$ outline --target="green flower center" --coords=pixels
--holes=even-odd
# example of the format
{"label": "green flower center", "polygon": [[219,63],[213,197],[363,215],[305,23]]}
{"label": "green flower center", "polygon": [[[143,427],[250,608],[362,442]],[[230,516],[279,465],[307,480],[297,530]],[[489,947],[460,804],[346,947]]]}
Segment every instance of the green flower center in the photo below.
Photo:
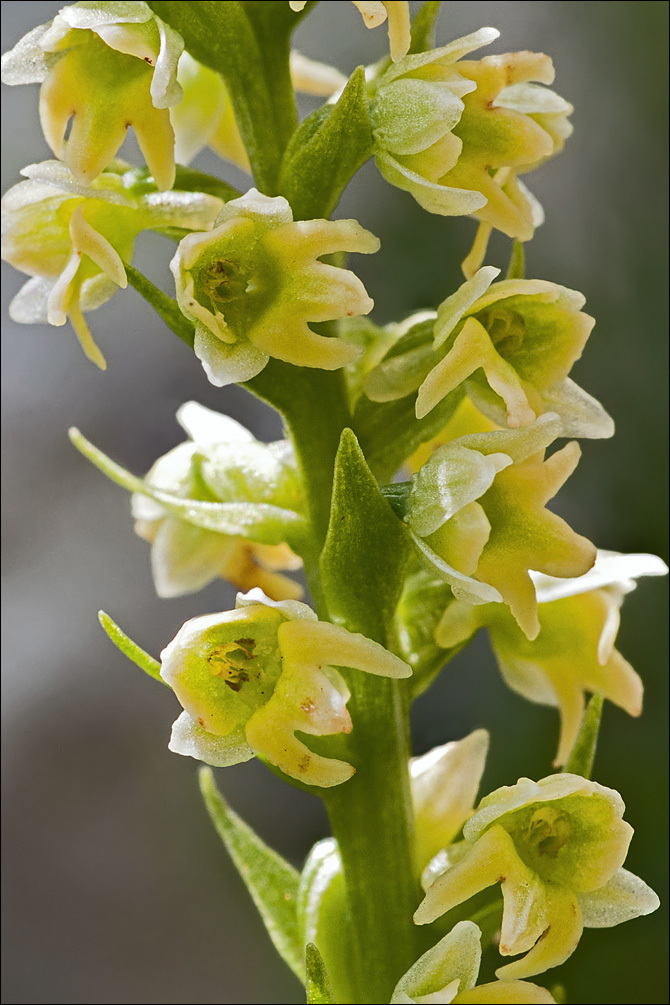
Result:
{"label": "green flower center", "polygon": [[526,327],[524,318],[518,313],[509,309],[499,307],[495,307],[488,311],[483,312],[479,319],[488,332],[492,342],[500,356],[504,358],[510,357],[521,349],[525,337]]}
{"label": "green flower center", "polygon": [[532,815],[523,832],[519,837],[536,856],[554,859],[569,839],[571,828],[571,822],[569,814],[553,807],[543,807],[536,810]]}
{"label": "green flower center", "polygon": [[220,306],[224,307],[246,295],[249,285],[249,277],[240,269],[238,265],[227,259],[219,259],[212,262],[200,273],[197,294],[202,305],[216,313]]}

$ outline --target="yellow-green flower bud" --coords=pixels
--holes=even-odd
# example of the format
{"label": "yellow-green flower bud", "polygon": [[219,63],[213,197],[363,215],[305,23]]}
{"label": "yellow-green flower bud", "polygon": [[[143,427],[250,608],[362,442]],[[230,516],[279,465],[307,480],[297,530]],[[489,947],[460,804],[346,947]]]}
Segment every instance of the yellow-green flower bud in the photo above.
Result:
{"label": "yellow-green flower bud", "polygon": [[432,882],[414,918],[419,925],[429,923],[483,889],[501,883],[504,903],[500,950],[504,956],[526,953],[523,958],[499,969],[496,975],[507,980],[531,976],[564,962],[576,948],[584,927],[606,927],[655,910],[659,899],[643,882],[622,868],[633,831],[623,819],[624,803],[617,792],[573,774],[558,774],[537,782],[522,777],[514,786],[500,788],[482,800],[476,813],[464,825],[464,844],[450,866]]}
{"label": "yellow-green flower bud", "polygon": [[[292,448],[286,440],[264,445],[235,420],[191,402],[179,408],[176,418],[191,438],[156,461],[146,478],[146,484],[180,498],[216,502],[247,502],[267,504],[299,512],[303,509],[302,488]],[[219,576],[244,591],[258,586],[273,600],[298,599],[303,593],[300,584],[281,574],[282,570],[297,570],[303,564],[286,543],[267,544],[197,526],[171,513],[160,502],[139,493],[133,493],[131,507],[137,534],[151,543],[151,564],[154,583],[159,597],[173,597],[197,591]]]}
{"label": "yellow-green flower bud", "polygon": [[218,386],[250,379],[262,370],[271,356],[301,366],[336,370],[357,357],[361,351],[339,339],[316,334],[308,324],[367,314],[374,304],[353,272],[320,262],[319,257],[341,251],[371,253],[380,247],[377,239],[353,220],[293,222],[290,206],[283,197],[270,198],[252,189],[242,197],[227,203],[221,211],[212,232],[184,237],[171,263],[180,309],[195,325],[195,349],[211,382]]}
{"label": "yellow-green flower bud", "polygon": [[288,775],[312,786],[331,787],[349,779],[355,770],[349,763],[316,754],[294,734],[298,732],[318,736],[349,732],[353,726],[346,706],[350,693],[336,666],[345,666],[377,675],[399,678],[410,676],[410,667],[377,643],[338,626],[320,621],[309,607],[296,601],[272,602],[258,588],[238,597],[236,610],[193,619],[185,624],[161,655],[161,675],[174,690],[185,711],[174,724],[169,749],[219,767],[250,759],[257,752]]}
{"label": "yellow-green flower bud", "polygon": [[65,161],[81,183],[90,185],[109,164],[124,141],[128,126],[132,126],[142,153],[159,189],[170,189],[175,178],[174,139],[168,108],[181,100],[181,89],[177,82],[177,64],[184,46],[181,37],[153,13],[145,2],[92,2],[88,0],[63,7],[52,21],[33,30],[2,58],[2,81],[9,84],[40,82],[40,117],[45,138],[56,156]]}
{"label": "yellow-green flower bud", "polygon": [[553,81],[554,71],[549,56],[528,52],[510,53],[474,61],[461,59],[471,51],[494,40],[500,33],[489,27],[444,47],[408,57],[393,65],[380,79],[371,112],[377,163],[387,181],[411,193],[426,210],[443,215],[473,214],[485,224],[521,241],[529,240],[542,218],[541,207],[517,178],[559,152],[572,129],[567,118],[573,108],[545,86]]}
{"label": "yellow-green flower bud", "polygon": [[174,191],[133,196],[124,183],[124,174],[114,170],[106,171],[88,187],[80,185],[65,165],[54,160],[24,168],[22,174],[29,179],[10,188],[2,199],[2,257],[16,268],[32,277],[12,301],[9,314],[16,321],[24,323],[49,323],[60,327],[69,318],[87,356],[104,370],[105,362],[89,331],[83,314],[105,303],[118,288],[128,285],[123,262],[131,262],[135,238],[143,230],[176,227],[200,231],[210,229],[222,204],[221,200],[206,194]]}
{"label": "yellow-green flower bud", "polygon": [[392,996],[391,1005],[426,1005],[430,1003],[499,1003],[554,1003],[554,998],[546,989],[524,981],[496,981],[475,987],[481,963],[481,932],[477,925],[470,921],[462,921],[416,962],[399,981]]}
{"label": "yellow-green flower bud", "polygon": [[565,764],[577,737],[585,706],[585,692],[599,693],[635,717],[641,713],[643,686],[637,673],[614,647],[619,624],[619,612],[625,595],[636,587],[635,578],[644,575],[665,575],[668,568],[661,559],[651,555],[625,555],[600,550],[593,568],[580,578],[559,580],[535,573],[531,574],[536,587],[540,630],[537,638],[531,641],[520,630],[505,608],[500,605],[486,605],[476,608],[459,601],[452,602],[445,611],[435,633],[438,644],[448,648],[463,643],[481,626],[487,627],[494,652],[504,679],[513,690],[534,702],[559,707],[561,722],[560,738],[555,765]]}
{"label": "yellow-green flower bud", "polygon": [[[355,6],[359,11],[367,28],[373,28],[388,20],[388,33],[391,59],[395,62],[405,56],[409,48],[411,39],[409,5],[405,0],[353,0]],[[302,11],[306,4],[306,0],[289,0],[291,9],[296,12]]]}
{"label": "yellow-green flower bud", "polygon": [[454,440],[439,449],[413,478],[407,520],[414,541],[425,563],[449,583],[455,596],[469,604],[506,603],[527,638],[535,638],[539,631],[535,588],[529,569],[560,578],[582,576],[595,563],[596,548],[586,539],[576,534],[563,520],[545,508],[575,468],[581,452],[574,440],[544,460],[544,450],[561,432],[560,419],[549,412],[524,429],[473,434]]}

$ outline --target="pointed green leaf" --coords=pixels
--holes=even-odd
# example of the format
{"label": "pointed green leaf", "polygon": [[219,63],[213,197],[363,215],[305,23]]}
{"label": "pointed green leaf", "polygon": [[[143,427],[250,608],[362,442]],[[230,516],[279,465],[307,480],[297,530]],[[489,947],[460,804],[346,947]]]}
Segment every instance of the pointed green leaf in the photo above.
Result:
{"label": "pointed green leaf", "polygon": [[317,947],[312,943],[307,943],[306,948],[306,974],[307,978],[306,987],[307,994],[306,999],[308,1005],[330,1005],[335,1003],[327,971],[325,965]]}
{"label": "pointed green leaf", "polygon": [[98,614],[99,622],[109,638],[118,649],[148,675],[168,687],[170,686],[160,675],[161,664],[129,638],[110,616],[101,610]]}
{"label": "pointed green leaf", "polygon": [[578,736],[563,770],[569,773],[576,774],[588,779],[591,777],[598,741],[603,704],[603,696],[595,693],[591,698],[584,713]]}
{"label": "pointed green leaf", "polygon": [[187,49],[195,59],[222,75],[229,91],[238,127],[247,151],[258,188],[267,195],[275,195],[281,156],[296,125],[295,103],[289,68],[290,34],[301,18],[282,0],[265,0],[245,3],[229,0],[224,3],[189,3],[170,0],[153,0],[148,6],[181,35]]}
{"label": "pointed green leaf", "polygon": [[279,954],[303,983],[305,976],[303,946],[297,922],[297,897],[300,878],[299,873],[277,853],[265,844],[254,832],[225,802],[216,787],[211,769],[202,767],[199,772],[200,789],[209,815],[221,839],[229,853],[259,912],[271,939]]}
{"label": "pointed green leaf", "polygon": [[269,504],[244,502],[211,502],[186,499],[158,489],[124,469],[87,440],[76,428],[70,428],[69,435],[72,443],[78,450],[112,481],[126,490],[148,496],[162,505],[165,509],[186,522],[203,529],[233,536],[242,536],[263,544],[279,544],[286,542],[294,545],[299,551],[305,532],[305,519],[295,512]]}
{"label": "pointed green leaf", "polygon": [[194,326],[188,321],[179,308],[175,300],[165,294],[140,272],[124,262],[125,269],[129,284],[149,303],[174,333],[191,348],[193,347],[195,334]]}
{"label": "pointed green leaf", "polygon": [[367,108],[364,70],[360,66],[353,74],[336,103],[324,105],[305,119],[293,136],[284,156],[280,174],[280,191],[288,200],[293,208],[295,219],[328,218],[338,204],[341,194],[351,178],[372,153],[373,141]]}
{"label": "pointed green leaf", "polygon": [[416,393],[394,401],[377,403],[362,395],[355,409],[354,424],[370,467],[381,481],[389,481],[405,460],[413,454],[417,448],[437,435],[445,426],[463,397],[464,391],[459,387],[449,394],[430,412],[423,419],[417,419],[415,413]]}
{"label": "pointed green leaf", "polygon": [[396,516],[383,496],[352,431],[346,428],[342,434],[336,462],[329,528],[321,560],[322,580],[327,603],[333,619],[383,644],[400,594],[406,564],[411,548],[406,528]]}
{"label": "pointed green leaf", "polygon": [[427,0],[417,12],[412,21],[411,30],[411,40],[409,54],[420,53],[433,48],[435,44],[435,28],[441,5],[439,0]]}
{"label": "pointed green leaf", "polygon": [[513,247],[505,278],[508,280],[525,278],[525,250],[522,242],[514,240]]}

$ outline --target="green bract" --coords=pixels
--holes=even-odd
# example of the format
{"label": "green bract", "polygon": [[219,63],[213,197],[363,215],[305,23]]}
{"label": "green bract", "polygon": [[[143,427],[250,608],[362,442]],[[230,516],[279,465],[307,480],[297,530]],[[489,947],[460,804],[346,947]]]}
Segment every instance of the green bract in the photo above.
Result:
{"label": "green bract", "polygon": [[543,217],[541,208],[517,177],[529,171],[560,151],[572,128],[567,120],[572,106],[541,84],[551,84],[554,74],[550,58],[543,54],[524,52],[487,57],[479,61],[466,61],[462,57],[499,37],[495,29],[485,28],[443,47],[403,58],[381,77],[371,111],[377,163],[386,180],[411,193],[424,209],[444,216],[473,214],[486,225],[522,241],[529,240]]}
{"label": "green bract", "polygon": [[539,635],[530,641],[502,605],[471,606],[460,601],[451,602],[445,611],[435,633],[437,642],[447,648],[462,644],[480,627],[487,627],[501,672],[509,686],[531,701],[558,706],[561,718],[561,733],[555,764],[564,764],[575,742],[584,711],[584,692],[599,693],[632,715],[641,714],[643,686],[638,674],[614,647],[619,624],[619,612],[625,595],[636,587],[635,578],[644,575],[664,575],[668,568],[661,559],[651,555],[625,555],[600,550],[593,569],[577,579],[556,579],[535,573],[531,575],[537,589]]}
{"label": "green bract", "polygon": [[135,175],[123,165],[103,173],[89,186],[81,185],[66,166],[55,160],[27,166],[22,172],[28,179],[9,189],[2,201],[2,257],[16,268],[32,277],[12,301],[9,313],[16,322],[61,325],[69,318],[88,357],[104,370],[104,358],[93,340],[83,315],[101,305],[112,296],[116,289],[127,285],[124,263],[132,260],[134,240],[145,229],[161,230],[175,227],[201,231],[210,229],[222,204],[220,198],[197,192],[157,192],[152,185],[145,194],[137,195],[128,188]]}
{"label": "green bract", "polygon": [[350,732],[352,725],[346,704],[350,693],[336,666],[352,667],[367,673],[397,678],[411,675],[407,665],[372,640],[319,620],[310,608],[296,601],[272,602],[257,588],[237,598],[237,610],[195,618],[187,622],[161,655],[161,674],[175,692],[185,710],[174,724],[169,749],[219,767],[244,761],[259,753],[289,776],[311,785],[329,787],[347,780],[355,771],[349,763],[315,754],[295,736],[295,731],[315,736]]}
{"label": "green bract", "polygon": [[177,82],[177,65],[184,46],[181,37],[153,13],[145,2],[91,2],[87,0],[62,8],[53,20],[30,31],[2,60],[2,81],[9,84],[41,82],[40,116],[45,137],[56,156],[64,160],[81,183],[90,184],[111,162],[124,140],[128,126],[132,126],[148,166],[159,189],[170,189],[175,178],[174,139],[168,108],[181,100],[181,89]]}
{"label": "green bract", "polygon": [[413,478],[406,521],[422,559],[450,585],[455,596],[469,604],[506,603],[528,639],[537,637],[539,629],[535,588],[529,569],[557,577],[575,577],[586,573],[595,561],[596,548],[586,539],[576,534],[563,520],[545,508],[575,468],[580,458],[579,446],[573,441],[544,460],[544,451],[561,431],[560,419],[549,412],[524,429],[475,434],[460,437],[439,448]]}
{"label": "green bract", "polygon": [[531,976],[563,962],[576,948],[584,926],[607,927],[657,909],[659,899],[641,880],[622,869],[633,831],[623,819],[624,804],[617,792],[576,775],[560,773],[535,782],[522,777],[514,786],[500,788],[482,800],[477,811],[464,826],[464,842],[444,872],[433,880],[414,918],[418,924],[428,923],[485,888],[501,882],[504,904],[500,951],[503,956],[527,953],[523,958],[499,969],[497,975],[508,980]]}
{"label": "green bract", "polygon": [[272,357],[301,366],[336,370],[360,355],[358,349],[340,340],[317,335],[308,324],[368,313],[374,304],[353,272],[319,262],[319,257],[341,251],[371,253],[379,248],[378,240],[353,220],[293,222],[290,206],[282,197],[269,198],[252,189],[244,196],[225,204],[211,233],[184,237],[170,266],[175,278],[178,302],[183,313],[195,324],[195,349],[211,382],[218,386],[249,379],[259,373]]}

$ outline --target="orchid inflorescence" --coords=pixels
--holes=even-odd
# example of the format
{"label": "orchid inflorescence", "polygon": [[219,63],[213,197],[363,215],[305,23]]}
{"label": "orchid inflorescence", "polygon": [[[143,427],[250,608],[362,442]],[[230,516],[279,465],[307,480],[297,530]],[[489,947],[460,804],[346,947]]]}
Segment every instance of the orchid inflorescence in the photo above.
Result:
{"label": "orchid inflorescence", "polygon": [[[71,324],[88,358],[106,366],[85,317],[130,282],[194,351],[213,386],[241,383],[283,414],[285,438],[263,444],[235,420],[189,401],[176,415],[188,439],[158,459],[143,479],[128,472],[73,429],[72,441],[103,473],[128,491],[136,533],[150,544],[153,581],[161,598],[193,593],[221,577],[240,589],[234,609],[190,619],[155,661],[102,614],[108,635],[133,661],[172,689],[182,709],[171,730],[170,749],[217,768],[259,757],[283,778],[323,796],[335,835],[315,846],[300,877],[244,825],[219,797],[207,768],[200,775],[205,801],[259,908],[275,945],[317,1002],[551,1002],[550,992],[526,980],[568,959],[586,927],[608,927],[656,910],[657,895],[624,865],[632,833],[620,794],[590,779],[603,697],[636,717],[642,710],[643,681],[614,646],[623,599],[639,577],[667,572],[660,558],[600,550],[547,507],[580,461],[579,439],[612,437],[615,425],[601,404],[569,377],[594,327],[581,293],[523,273],[523,249],[545,214],[521,178],[560,152],[571,133],[571,106],[554,91],[552,59],[538,52],[474,55],[500,35],[490,27],[436,48],[431,37],[439,4],[425,4],[411,24],[408,3],[355,3],[368,28],[387,22],[390,53],[350,78],[291,49],[290,34],[309,9],[305,3],[87,3],[69,4],[2,57],[4,83],[40,83],[40,120],[55,159],[28,166],[3,199],[3,257],[29,277],[9,309],[20,323]],[[501,787],[476,801],[490,739],[484,729],[409,759],[407,708],[445,662],[484,628],[505,681],[516,693],[561,712],[554,774]],[[346,256],[378,252],[380,241],[354,219],[328,219],[349,179],[372,156],[385,180],[410,194],[430,214],[474,217],[478,228],[463,267],[465,282],[429,309],[382,328],[367,318],[374,303]],[[149,229],[176,243],[170,262],[175,297],[162,292],[131,266],[135,241]],[[186,165],[206,145],[254,178],[245,193]],[[509,274],[484,262],[493,229],[514,240]],[[482,951],[493,944],[508,958],[493,982],[477,984]],[[136,134],[147,168],[134,167],[117,157],[128,127]],[[294,89],[328,99],[298,124]],[[302,569],[313,607],[303,598]]]}

